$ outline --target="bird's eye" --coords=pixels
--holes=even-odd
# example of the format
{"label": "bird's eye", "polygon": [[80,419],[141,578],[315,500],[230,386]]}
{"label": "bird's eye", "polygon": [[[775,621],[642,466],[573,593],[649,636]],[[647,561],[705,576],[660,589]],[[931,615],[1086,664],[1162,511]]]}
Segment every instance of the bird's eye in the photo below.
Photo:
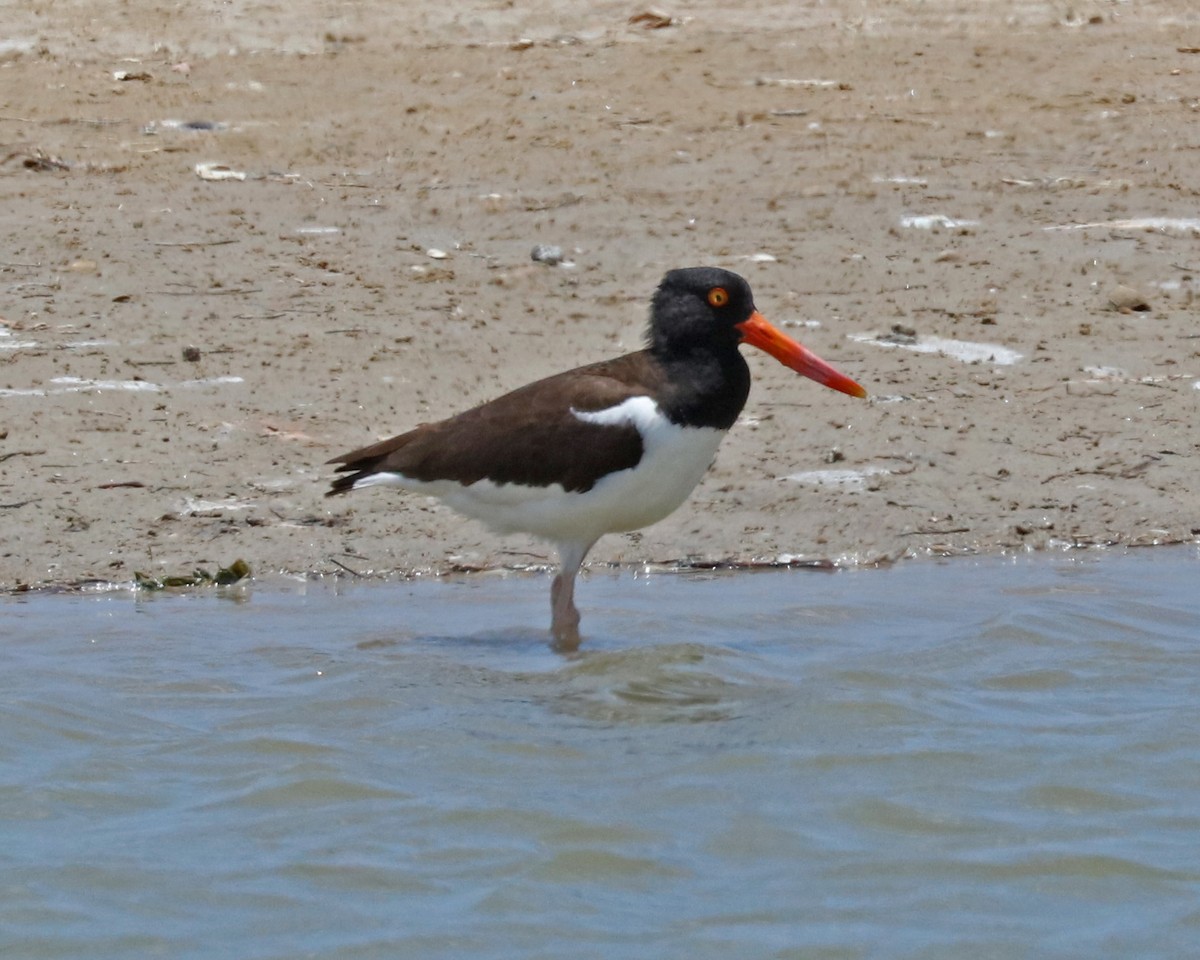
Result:
{"label": "bird's eye", "polygon": [[729,295],[726,289],[722,287],[714,287],[709,290],[707,296],[707,301],[709,305],[715,308],[721,308],[726,306],[729,302]]}

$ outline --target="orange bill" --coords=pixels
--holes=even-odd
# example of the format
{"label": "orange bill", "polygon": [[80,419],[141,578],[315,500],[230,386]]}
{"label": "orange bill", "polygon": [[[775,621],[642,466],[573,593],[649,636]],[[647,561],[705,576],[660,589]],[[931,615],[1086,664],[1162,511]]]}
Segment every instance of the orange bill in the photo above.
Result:
{"label": "orange bill", "polygon": [[838,371],[832,366],[773,326],[756,310],[749,318],[736,326],[742,334],[743,341],[766,352],[791,369],[823,385],[852,396],[862,398],[867,396],[867,391],[853,380]]}

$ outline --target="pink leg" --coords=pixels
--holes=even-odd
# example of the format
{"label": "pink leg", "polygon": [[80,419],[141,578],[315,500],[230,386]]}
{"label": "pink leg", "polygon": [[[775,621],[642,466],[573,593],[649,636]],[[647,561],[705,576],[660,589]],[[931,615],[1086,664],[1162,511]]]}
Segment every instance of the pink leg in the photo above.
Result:
{"label": "pink leg", "polygon": [[581,639],[579,632],[580,615],[574,603],[574,588],[576,576],[584,558],[594,542],[559,544],[560,570],[554,579],[551,590],[552,619],[551,630],[555,650],[572,651],[578,649]]}

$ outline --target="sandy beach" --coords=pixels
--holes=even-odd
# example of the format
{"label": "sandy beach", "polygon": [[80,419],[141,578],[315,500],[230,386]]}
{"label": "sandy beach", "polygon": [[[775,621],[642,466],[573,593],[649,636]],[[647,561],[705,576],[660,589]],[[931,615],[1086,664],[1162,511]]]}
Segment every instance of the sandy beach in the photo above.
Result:
{"label": "sandy beach", "polygon": [[[497,536],[423,498],[376,490],[325,500],[331,456],[476,404],[543,375],[639,348],[651,292],[668,268],[713,263],[745,275],[763,314],[871,391],[868,403],[824,390],[751,350],[752,398],[688,504],[654,528],[600,541],[589,564],[871,564],[915,557],[1196,541],[1200,531],[1197,461],[1200,251],[1200,15],[1191,3],[864,3],[643,6],[624,4],[353,4],[330,20],[326,4],[126,5],[74,1],[15,11],[0,57],[0,518],[0,588],[69,587],[217,568],[243,557],[258,580],[544,566],[551,554],[533,539]],[[561,247],[565,263],[533,262],[536,244]]]}

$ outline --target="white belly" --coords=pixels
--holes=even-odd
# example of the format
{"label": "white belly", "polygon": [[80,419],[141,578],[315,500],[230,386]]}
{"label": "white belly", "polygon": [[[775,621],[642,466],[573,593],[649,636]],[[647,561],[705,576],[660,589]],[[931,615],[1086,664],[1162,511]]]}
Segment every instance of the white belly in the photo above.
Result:
{"label": "white belly", "polygon": [[544,488],[514,484],[497,485],[485,479],[468,486],[452,481],[419,482],[397,474],[378,474],[361,480],[356,487],[378,484],[394,485],[437,497],[459,513],[480,520],[499,532],[525,532],[555,542],[591,542],[605,533],[631,531],[659,522],[681,505],[707,471],[726,431],[710,428],[686,428],[671,424],[649,397],[637,397],[610,409],[593,413],[574,413],[582,422],[603,425],[633,424],[642,436],[643,455],[637,466],[604,476],[588,492],[568,492],[558,483]]}

